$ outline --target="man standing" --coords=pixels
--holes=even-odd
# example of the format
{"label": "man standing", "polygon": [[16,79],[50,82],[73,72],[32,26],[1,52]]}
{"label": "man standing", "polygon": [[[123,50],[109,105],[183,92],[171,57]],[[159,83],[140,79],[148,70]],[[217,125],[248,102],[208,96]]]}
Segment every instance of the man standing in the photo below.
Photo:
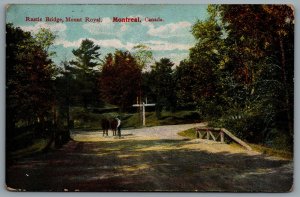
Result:
{"label": "man standing", "polygon": [[120,121],[119,117],[116,117],[117,123],[117,127],[119,139],[121,136],[121,119]]}

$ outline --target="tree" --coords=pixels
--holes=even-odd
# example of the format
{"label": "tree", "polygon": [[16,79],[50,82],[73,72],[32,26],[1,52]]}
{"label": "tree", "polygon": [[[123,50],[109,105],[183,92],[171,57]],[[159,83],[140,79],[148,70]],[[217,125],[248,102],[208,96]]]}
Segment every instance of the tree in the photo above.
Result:
{"label": "tree", "polygon": [[88,73],[92,72],[96,66],[100,64],[99,59],[100,61],[99,56],[101,55],[98,51],[100,48],[100,46],[94,44],[93,41],[89,40],[90,39],[86,39],[82,41],[80,47],[77,49],[73,49],[72,52],[76,58],[76,60],[71,61],[71,64],[76,66],[78,69],[82,69],[84,71],[82,72]]}
{"label": "tree", "polygon": [[177,104],[180,108],[187,109],[195,109],[197,105],[198,95],[200,95],[200,88],[196,88],[200,86],[198,79],[196,74],[200,72],[196,69],[198,68],[188,60],[185,60],[181,61],[178,67],[176,67],[175,71],[174,76],[176,83],[176,90]]}
{"label": "tree", "polygon": [[173,76],[173,72],[172,68],[174,64],[175,63],[172,63],[170,59],[166,58],[162,58],[158,63],[157,61],[153,67],[152,65],[151,76],[153,81],[152,82],[152,86],[150,83],[150,87],[155,95],[156,108],[157,116],[160,117],[160,114],[163,108],[174,111],[176,107],[176,99],[175,86],[175,82]]}
{"label": "tree", "polygon": [[[293,23],[294,19],[293,11],[289,6],[283,5],[209,5],[208,9],[210,16],[206,21],[198,21],[193,25],[192,32],[197,41],[195,45],[190,51],[189,63],[182,64],[177,73],[183,79],[182,72],[194,64],[195,74],[190,78],[198,78],[197,86],[200,90],[198,95],[201,99],[197,101],[201,111],[206,108],[206,113],[222,118],[218,126],[229,127],[241,137],[253,142],[266,143],[275,143],[276,140],[289,139],[281,144],[289,145],[288,141],[292,139],[293,111],[293,75],[294,27]],[[238,116],[239,118],[234,120],[229,117]],[[179,96],[183,95],[184,91],[180,91]],[[182,82],[177,83],[182,86]]]}
{"label": "tree", "polygon": [[287,5],[247,5],[233,6],[223,5],[218,8],[222,17],[223,23],[227,23],[228,37],[228,41],[236,44],[232,44],[236,52],[232,51],[231,58],[233,62],[239,62],[240,67],[235,66],[232,62],[232,71],[238,73],[242,73],[244,83],[249,92],[250,104],[248,107],[253,112],[261,114],[265,122],[265,133],[269,133],[275,128],[281,130],[287,130],[291,140],[293,136],[293,92],[294,86],[293,82],[294,74],[294,14],[292,8]]}
{"label": "tree", "polygon": [[[193,78],[186,81],[191,81],[192,93],[192,98],[198,109],[203,117],[221,117],[223,109],[220,109],[224,103],[221,96],[223,92],[223,85],[220,81],[220,72],[228,60],[228,54],[227,56],[228,49],[224,42],[226,31],[225,33],[218,17],[217,10],[212,6],[208,6],[208,12],[210,13],[210,17],[203,21],[198,20],[192,27],[192,33],[197,41],[194,47],[190,49],[189,61],[181,65],[180,69],[183,71],[187,69],[182,67],[190,67],[194,73],[184,77],[187,78]],[[183,91],[179,94],[185,93]]]}
{"label": "tree", "polygon": [[29,32],[25,32],[20,29],[15,27],[11,24],[6,24],[6,42],[7,46],[6,51],[6,96],[7,108],[6,110],[8,130],[13,130],[17,127],[17,123],[22,126],[28,126],[45,120],[50,119],[51,109],[53,105],[53,82],[52,78],[54,69],[47,53],[30,34]]}
{"label": "tree", "polygon": [[114,55],[108,54],[105,58],[99,83],[100,83],[102,97],[106,102],[120,106],[121,110],[123,110],[131,106],[135,102],[138,95],[139,95],[141,75],[141,69],[132,55],[128,51],[124,51],[116,50]]}
{"label": "tree", "polygon": [[49,50],[50,46],[54,44],[54,40],[55,40],[57,36],[50,31],[50,30],[45,28],[41,28],[38,32],[38,33],[34,35],[34,39],[36,40],[37,44],[47,52],[49,56],[51,56],[55,55],[55,52],[51,51],[51,53]]}
{"label": "tree", "polygon": [[133,55],[136,60],[137,64],[139,65],[142,70],[145,69],[147,70],[148,69],[147,66],[152,63],[153,59],[153,54],[149,47],[145,45],[141,44],[140,44],[133,47],[134,53]]}
{"label": "tree", "polygon": [[99,60],[100,52],[97,51],[100,49],[100,46],[94,44],[91,40],[86,39],[82,41],[82,42],[79,48],[72,51],[75,57],[75,60],[70,61],[71,66],[72,66],[69,70],[76,76],[76,80],[74,81],[75,89],[77,90],[72,91],[80,94],[78,98],[83,104],[86,109],[90,105],[94,105],[99,104],[99,90],[97,84],[97,80],[99,76],[99,71],[95,68],[100,65],[100,58]]}

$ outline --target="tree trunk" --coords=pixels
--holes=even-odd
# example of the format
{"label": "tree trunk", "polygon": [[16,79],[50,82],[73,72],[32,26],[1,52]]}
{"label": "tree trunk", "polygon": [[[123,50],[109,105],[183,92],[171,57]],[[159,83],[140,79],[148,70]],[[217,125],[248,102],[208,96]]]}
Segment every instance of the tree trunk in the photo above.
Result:
{"label": "tree trunk", "polygon": [[290,103],[288,88],[287,81],[286,71],[286,67],[285,52],[282,38],[283,37],[279,36],[279,40],[280,48],[281,57],[282,75],[282,79],[284,84],[285,94],[285,101],[287,113],[288,127],[289,132],[290,136],[293,136],[293,122],[291,114]]}

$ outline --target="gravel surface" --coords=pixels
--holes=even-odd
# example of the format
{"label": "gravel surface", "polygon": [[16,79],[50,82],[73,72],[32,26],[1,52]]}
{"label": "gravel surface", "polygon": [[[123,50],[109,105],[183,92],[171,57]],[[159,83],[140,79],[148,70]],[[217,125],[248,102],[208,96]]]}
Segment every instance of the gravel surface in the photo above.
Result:
{"label": "gravel surface", "polygon": [[186,124],[184,125],[176,125],[149,127],[140,129],[124,130],[122,138],[110,136],[104,137],[100,131],[92,132],[72,132],[73,140],[66,144],[62,148],[51,152],[20,159],[7,167],[6,185],[8,190],[13,191],[94,191],[98,192],[103,191],[210,191],[237,192],[287,192],[292,189],[293,181],[293,161],[280,158],[270,157],[254,151],[247,151],[240,147],[197,139],[191,140],[178,136],[177,132],[198,126],[202,126],[205,124]]}
{"label": "gravel surface", "polygon": [[[147,127],[136,129],[126,129],[122,130],[122,138],[125,139],[139,139],[143,138],[170,139],[183,139],[184,137],[178,135],[177,133],[181,131],[182,131],[196,127],[204,126],[207,124],[203,123],[198,123],[194,124],[189,124],[173,125],[157,126],[151,127]],[[71,137],[76,140],[79,141],[103,141],[115,139],[117,137],[113,137],[111,131],[109,131],[109,136],[104,136],[104,138],[101,130],[97,131],[89,132],[76,131],[71,132]]]}

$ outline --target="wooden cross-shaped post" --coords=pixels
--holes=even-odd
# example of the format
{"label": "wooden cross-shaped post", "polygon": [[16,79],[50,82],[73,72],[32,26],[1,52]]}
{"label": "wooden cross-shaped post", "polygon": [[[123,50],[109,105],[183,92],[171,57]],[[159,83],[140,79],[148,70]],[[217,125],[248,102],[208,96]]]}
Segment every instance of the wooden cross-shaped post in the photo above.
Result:
{"label": "wooden cross-shaped post", "polygon": [[146,124],[145,111],[145,107],[148,106],[155,106],[155,104],[149,104],[148,105],[147,100],[146,98],[146,103],[143,102],[142,104],[138,104],[138,103],[131,106],[136,107],[142,107],[142,111],[143,117],[142,115],[143,122],[143,126],[147,125]]}

